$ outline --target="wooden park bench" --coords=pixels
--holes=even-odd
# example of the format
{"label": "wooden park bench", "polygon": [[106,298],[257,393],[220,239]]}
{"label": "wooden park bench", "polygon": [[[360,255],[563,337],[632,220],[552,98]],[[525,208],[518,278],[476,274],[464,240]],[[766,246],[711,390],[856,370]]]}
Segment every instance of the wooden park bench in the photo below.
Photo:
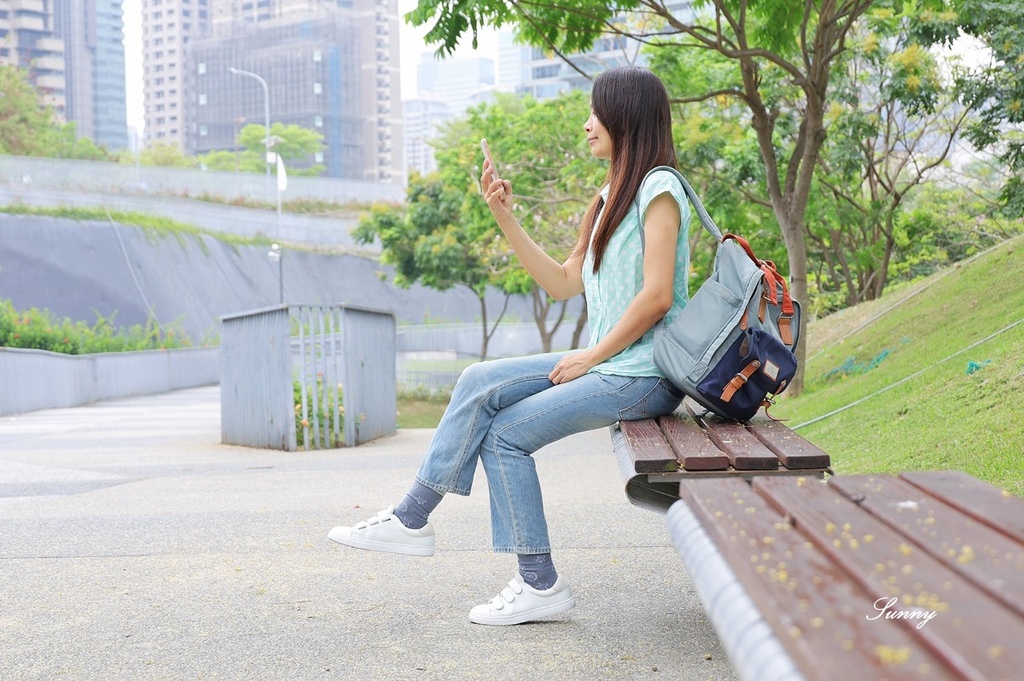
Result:
{"label": "wooden park bench", "polygon": [[824,680],[931,679],[1011,680],[1024,678],[1024,501],[962,472],[916,472],[904,474],[831,476],[828,456],[779,422],[727,423],[682,409],[672,416],[621,424],[612,436],[630,500],[642,507],[666,511],[670,535],[737,673],[745,680],[818,679]]}
{"label": "wooden park bench", "polygon": [[754,475],[814,475],[820,477],[831,472],[829,455],[798,435],[780,422],[762,416],[744,424],[723,420],[707,415],[702,408],[687,400],[675,413],[654,419],[622,422],[612,432],[613,443],[626,486],[627,497],[636,505],[664,513],[679,497],[679,483],[682,479],[736,477],[749,478]]}

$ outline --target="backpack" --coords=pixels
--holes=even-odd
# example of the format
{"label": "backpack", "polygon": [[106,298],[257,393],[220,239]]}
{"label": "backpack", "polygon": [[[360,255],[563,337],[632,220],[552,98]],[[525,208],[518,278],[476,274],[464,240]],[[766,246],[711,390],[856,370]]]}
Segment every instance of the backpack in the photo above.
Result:
{"label": "backpack", "polygon": [[[785,279],[778,273],[774,263],[757,258],[746,239],[731,233],[722,234],[685,178],[674,168],[660,166],[649,171],[669,170],[679,179],[703,226],[718,242],[713,272],[669,325],[663,320],[656,325],[654,337],[654,362],[667,378],[686,395],[719,416],[739,421],[750,420],[761,406],[770,407],[774,397],[784,391],[796,373],[797,361],[793,351],[798,343],[800,323],[800,305],[791,298]],[[644,241],[642,220],[639,226],[642,246]]]}

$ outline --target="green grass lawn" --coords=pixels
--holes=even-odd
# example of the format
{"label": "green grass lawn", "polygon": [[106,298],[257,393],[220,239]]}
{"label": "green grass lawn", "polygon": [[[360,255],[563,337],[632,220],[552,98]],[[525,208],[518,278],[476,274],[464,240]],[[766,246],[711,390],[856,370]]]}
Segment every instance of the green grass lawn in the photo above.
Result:
{"label": "green grass lawn", "polygon": [[[975,260],[956,266],[914,286],[811,324],[805,390],[801,396],[781,399],[772,414],[788,419],[788,425],[831,454],[836,474],[904,471],[920,469],[958,469],[1024,496],[1024,417],[1021,413],[1024,371],[1024,243],[1019,237]],[[843,366],[861,368],[850,372],[835,371]]]}
{"label": "green grass lawn", "polygon": [[439,421],[447,405],[447,400],[432,399],[428,400],[400,397],[397,406],[398,414],[397,419],[399,428],[435,428]]}

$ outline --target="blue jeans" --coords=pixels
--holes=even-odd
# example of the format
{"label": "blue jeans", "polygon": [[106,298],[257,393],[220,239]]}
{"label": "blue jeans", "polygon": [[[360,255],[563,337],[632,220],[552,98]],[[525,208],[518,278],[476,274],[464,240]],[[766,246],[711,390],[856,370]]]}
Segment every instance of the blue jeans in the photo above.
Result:
{"label": "blue jeans", "polygon": [[440,493],[470,494],[477,461],[481,459],[488,480],[494,551],[504,553],[533,554],[550,552],[550,543],[533,452],[571,434],[611,425],[620,420],[636,420],[672,412],[679,404],[683,396],[668,380],[657,377],[626,377],[591,373],[557,386],[547,378],[564,352],[483,362],[468,367],[459,378],[450,403],[440,421],[416,479],[420,483]]}

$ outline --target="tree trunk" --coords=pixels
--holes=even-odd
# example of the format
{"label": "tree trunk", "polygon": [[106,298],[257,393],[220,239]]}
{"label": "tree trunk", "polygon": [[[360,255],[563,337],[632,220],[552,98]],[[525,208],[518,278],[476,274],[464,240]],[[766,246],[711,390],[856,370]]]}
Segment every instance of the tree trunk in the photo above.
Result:
{"label": "tree trunk", "polygon": [[490,328],[488,326],[486,300],[486,288],[483,292],[473,291],[480,303],[481,308],[482,328],[482,343],[480,356],[482,361],[486,361],[488,354],[489,342],[493,335],[496,331],[506,312],[511,295],[507,293],[505,295],[503,306],[501,311]]}
{"label": "tree trunk", "polygon": [[551,352],[554,336],[564,319],[567,307],[568,300],[561,301],[561,308],[557,319],[552,327],[548,329],[548,316],[552,307],[552,302],[545,291],[534,283],[530,290],[533,300],[533,310],[534,318],[542,343],[542,352]]}
{"label": "tree trunk", "polygon": [[482,337],[480,355],[480,361],[486,361],[487,357],[489,342],[491,334],[489,333],[487,317],[487,310],[485,293],[476,293],[481,308],[482,330]]}
{"label": "tree trunk", "polygon": [[578,319],[573,333],[571,349],[577,349],[580,347],[580,343],[583,331],[586,327],[588,319],[588,308],[585,296],[581,296],[583,302],[580,315]]}

